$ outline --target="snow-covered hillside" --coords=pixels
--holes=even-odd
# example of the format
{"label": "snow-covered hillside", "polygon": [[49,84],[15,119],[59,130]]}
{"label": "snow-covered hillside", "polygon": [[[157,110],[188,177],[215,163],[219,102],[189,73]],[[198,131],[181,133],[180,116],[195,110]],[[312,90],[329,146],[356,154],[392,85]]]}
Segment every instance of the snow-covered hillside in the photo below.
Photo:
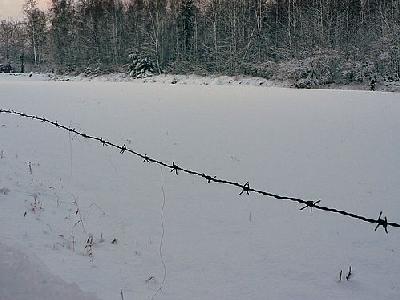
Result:
{"label": "snow-covered hillside", "polygon": [[[394,227],[387,236],[382,229],[374,233],[374,226],[344,217],[308,209],[302,211],[294,204],[255,195],[239,195],[240,189],[214,184],[182,174],[177,175],[131,156],[36,121],[0,114],[0,300],[49,299],[75,299],[136,299],[194,300],[291,299],[400,299],[400,231]],[[314,200],[322,199],[322,204],[377,218],[381,209],[390,221],[400,222],[400,117],[400,98],[398,94],[327,90],[300,90],[249,86],[179,85],[133,82],[74,82],[44,81],[39,78],[1,76],[0,81],[0,107],[40,115],[94,135],[106,138],[160,159],[238,182],[250,182],[251,186],[277,193]],[[346,275],[351,265],[353,274],[349,280],[338,281],[340,269]]]}

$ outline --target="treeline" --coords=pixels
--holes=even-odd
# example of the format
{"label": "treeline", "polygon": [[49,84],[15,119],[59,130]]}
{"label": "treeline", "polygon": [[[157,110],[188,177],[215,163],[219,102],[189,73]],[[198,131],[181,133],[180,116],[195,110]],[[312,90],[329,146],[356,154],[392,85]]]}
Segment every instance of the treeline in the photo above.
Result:
{"label": "treeline", "polygon": [[112,71],[124,68],[129,62],[129,54],[134,53],[140,57],[147,57],[153,61],[159,71],[184,73],[193,72],[197,73],[242,74],[285,79],[290,78],[315,77],[326,83],[343,80],[362,81],[371,76],[400,76],[400,0],[98,0],[52,0],[49,11],[45,13],[38,9],[35,0],[27,0],[24,8],[26,20],[22,23],[3,21],[0,27],[0,54],[3,59],[17,61],[21,54],[36,68],[53,68],[61,72],[70,71],[81,71],[89,67]]}

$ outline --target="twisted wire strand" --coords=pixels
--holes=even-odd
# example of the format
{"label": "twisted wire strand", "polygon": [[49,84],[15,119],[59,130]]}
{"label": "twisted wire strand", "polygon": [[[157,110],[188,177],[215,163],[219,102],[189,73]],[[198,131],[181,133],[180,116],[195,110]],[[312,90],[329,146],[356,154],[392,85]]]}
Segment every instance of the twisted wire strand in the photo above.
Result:
{"label": "twisted wire strand", "polygon": [[171,163],[165,162],[136,151],[126,146],[125,144],[121,145],[116,144],[104,138],[93,136],[84,132],[78,131],[77,129],[60,124],[56,121],[50,120],[44,117],[29,114],[9,109],[0,109],[0,113],[7,114],[39,121],[49,124],[57,128],[62,129],[80,136],[86,139],[97,141],[104,146],[109,146],[113,148],[118,149],[121,154],[128,153],[132,154],[142,159],[143,162],[155,164],[168,169],[177,175],[181,172],[194,176],[200,177],[204,179],[209,183],[217,183],[232,186],[241,189],[240,195],[254,193],[279,200],[288,201],[304,205],[300,210],[307,208],[311,208],[348,217],[372,224],[376,224],[375,231],[381,226],[388,234],[388,227],[400,228],[400,224],[395,222],[389,222],[386,217],[382,217],[382,211],[380,212],[379,217],[375,219],[330,207],[320,205],[321,200],[317,201],[309,200],[281,195],[262,190],[260,190],[250,187],[249,181],[244,184],[213,176],[197,171],[177,165],[175,162]]}

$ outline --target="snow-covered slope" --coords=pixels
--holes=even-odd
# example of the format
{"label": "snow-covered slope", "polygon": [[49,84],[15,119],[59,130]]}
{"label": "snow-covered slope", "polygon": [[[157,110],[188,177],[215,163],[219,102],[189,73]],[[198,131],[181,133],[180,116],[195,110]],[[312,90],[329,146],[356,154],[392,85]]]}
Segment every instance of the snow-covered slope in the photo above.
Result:
{"label": "snow-covered slope", "polygon": [[38,262],[37,258],[33,256],[29,257],[17,249],[0,244],[0,299],[5,300],[55,300],[53,299],[62,300],[80,299],[83,300],[93,300],[98,299],[93,296],[86,295],[82,293],[76,284],[67,284],[47,271],[45,266]]}
{"label": "snow-covered slope", "polygon": [[[130,156],[34,121],[0,114],[0,225],[1,231],[0,266],[10,261],[7,249],[14,249],[22,257],[42,261],[39,265],[27,262],[10,269],[34,272],[31,268],[46,268],[57,283],[64,288],[75,282],[83,292],[96,293],[99,300],[121,299],[121,289],[124,299],[364,299],[400,299],[400,231],[392,228],[388,236],[381,230],[374,232],[374,226],[336,215],[307,210],[300,211],[296,205],[255,195],[239,195],[240,191],[221,185],[212,184],[184,175],[179,176]],[[252,186],[282,194],[318,200],[325,204],[376,218],[381,210],[393,221],[400,222],[400,161],[398,153],[400,146],[400,98],[395,94],[323,90],[303,91],[278,88],[149,84],[137,82],[52,82],[8,76],[0,78],[0,106],[43,116],[94,135],[104,137],[160,159],[244,183],[248,180]],[[12,294],[16,285],[0,279],[0,297]],[[354,273],[349,281],[338,282],[340,269],[346,275],[350,265]],[[40,279],[33,276],[34,286],[40,285]],[[93,246],[85,247],[92,234]],[[4,278],[5,269],[1,268],[0,278]]]}

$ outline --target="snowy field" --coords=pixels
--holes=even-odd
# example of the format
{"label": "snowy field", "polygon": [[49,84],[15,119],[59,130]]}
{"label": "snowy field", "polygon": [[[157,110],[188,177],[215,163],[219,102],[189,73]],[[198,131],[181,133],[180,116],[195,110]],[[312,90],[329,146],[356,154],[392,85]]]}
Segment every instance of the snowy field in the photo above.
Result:
{"label": "snowy field", "polygon": [[[388,236],[381,228],[374,233],[375,226],[338,215],[308,209],[300,211],[301,206],[256,195],[239,195],[240,189],[214,184],[184,174],[176,175],[139,159],[36,121],[0,113],[0,300],[112,300],[125,299],[203,300],[324,299],[400,300],[400,229],[390,228]],[[162,160],[238,182],[250,182],[251,186],[276,193],[313,200],[322,200],[321,204],[376,218],[381,210],[393,222],[400,222],[400,94],[328,90],[299,90],[255,86],[179,85],[133,82],[73,82],[45,81],[42,76],[18,77],[2,75],[0,79],[0,107],[38,115],[132,148]],[[338,281],[340,269],[346,275],[350,265],[353,271],[350,280]],[[94,243],[86,244],[91,235]]]}

